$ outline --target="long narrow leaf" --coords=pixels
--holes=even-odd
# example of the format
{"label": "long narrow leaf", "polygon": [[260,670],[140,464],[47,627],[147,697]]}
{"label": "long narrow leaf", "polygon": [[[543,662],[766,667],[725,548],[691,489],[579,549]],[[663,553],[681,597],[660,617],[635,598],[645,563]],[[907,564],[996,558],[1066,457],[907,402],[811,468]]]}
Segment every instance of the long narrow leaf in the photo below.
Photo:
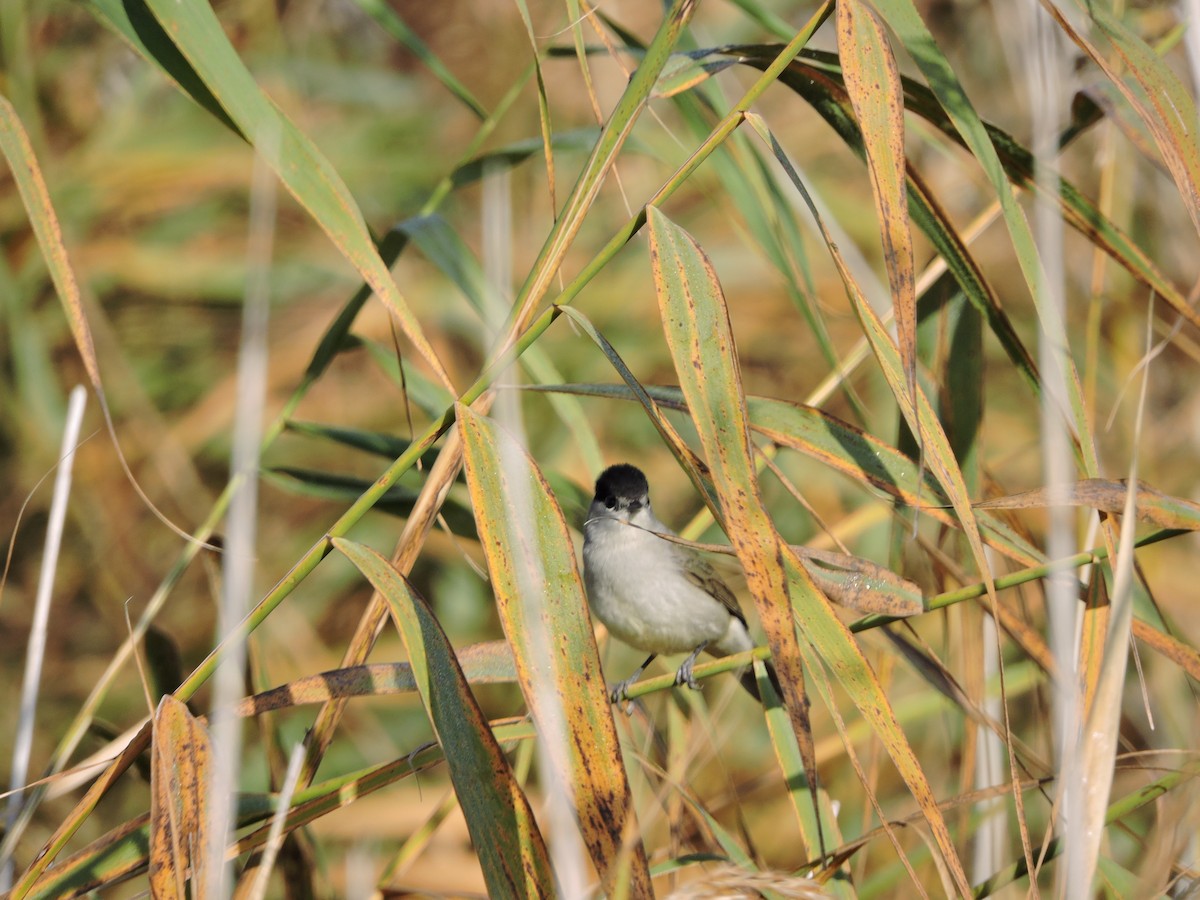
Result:
{"label": "long narrow leaf", "polygon": [[990,568],[985,555],[978,525],[964,481],[944,431],[925,393],[920,389],[910,398],[905,394],[902,367],[896,348],[844,262],[807,191],[775,138],[758,118],[750,120],[765,141],[773,150],[807,204],[821,231],[882,371],[912,432],[923,436],[927,442],[926,460],[955,510],[985,583],[991,582]]}
{"label": "long narrow leaf", "polygon": [[518,680],[548,753],[555,790],[566,790],[575,804],[582,836],[606,889],[612,891],[626,878],[631,896],[650,896],[651,888],[645,855],[640,842],[625,846],[625,832],[633,826],[632,802],[573,547],[560,509],[540,472],[514,439],[489,420],[459,404],[456,414],[463,439],[464,464],[504,631],[512,647]]}
{"label": "long narrow leaf", "polygon": [[[738,537],[730,536],[745,569],[770,641],[785,692],[800,663],[781,667],[776,641],[786,650],[799,652],[791,611],[784,618],[777,608],[779,596],[789,596],[806,637],[823,660],[832,667],[862,713],[872,721],[921,807],[955,883],[966,892],[966,877],[930,787],[878,683],[854,641],[815,585],[801,561],[781,542],[758,496],[749,451],[749,436],[744,397],[723,295],[712,266],[691,237],[653,209],[650,218],[652,247],[664,324],[685,396],[709,458],[722,507]],[[778,590],[772,580],[777,572],[785,577],[785,593],[764,596],[764,590]]]}
{"label": "long narrow leaf", "polygon": [[419,692],[445,753],[452,780],[492,896],[549,897],[557,895],[547,851],[530,806],[469,687],[446,635],[424,600],[386,560],[370,549],[344,539],[335,539],[335,547],[347,556],[387,601],[408,653]]}
{"label": "long narrow leaf", "polygon": [[0,95],[0,151],[6,159],[36,236],[52,280],[64,308],[71,331],[91,383],[103,402],[101,378],[90,327],[84,310],[78,284],[68,257],[57,216],[30,140],[12,104]]}
{"label": "long narrow leaf", "polygon": [[872,191],[880,221],[885,263],[891,289],[899,353],[909,395],[914,394],[916,385],[916,320],[915,265],[905,192],[906,163],[902,93],[898,68],[882,24],[865,0],[842,0],[837,7],[837,33],[846,86],[861,128],[872,185]]}
{"label": "long narrow leaf", "polygon": [[[180,82],[185,88],[199,82],[241,134],[252,144],[284,184],[397,318],[398,324],[445,387],[452,388],[449,375],[381,259],[357,205],[339,175],[311,141],[261,91],[223,31],[210,5],[202,0],[152,0],[144,4],[139,0],[118,4],[102,0],[94,8],[137,49],[172,75],[186,78]],[[154,56],[164,48],[161,32],[165,32],[177,50],[161,58]],[[141,35],[149,29],[156,35],[155,41],[143,41]],[[147,26],[152,14],[158,25]],[[185,60],[187,69],[180,68],[180,60]]]}
{"label": "long narrow leaf", "polygon": [[160,703],[155,718],[152,750],[149,867],[149,877],[152,897],[185,897],[184,883],[190,876],[194,896],[205,896],[205,852],[209,846],[207,827],[210,821],[208,809],[212,787],[213,749],[206,729],[194,718],[181,701],[167,694]]}
{"label": "long narrow leaf", "polygon": [[[662,322],[678,376],[702,444],[730,540],[742,566],[772,652],[795,737],[799,744],[814,812],[819,811],[816,762],[802,664],[783,563],[783,544],[760,497],[753,461],[740,368],[724,298],[715,272],[694,239],[653,206],[648,212],[651,260]],[[809,851],[826,852],[819,825],[804,835]],[[827,603],[810,579],[807,586],[818,602]]]}
{"label": "long narrow leaf", "polygon": [[1196,229],[1200,232],[1200,148],[1195,137],[1197,110],[1192,98],[1175,72],[1143,41],[1131,32],[1103,5],[1075,0],[1075,6],[1098,26],[1102,41],[1099,47],[1073,25],[1054,4],[1043,0],[1042,4],[1059,26],[1107,75],[1111,84],[1117,88],[1140,116],[1152,135]]}

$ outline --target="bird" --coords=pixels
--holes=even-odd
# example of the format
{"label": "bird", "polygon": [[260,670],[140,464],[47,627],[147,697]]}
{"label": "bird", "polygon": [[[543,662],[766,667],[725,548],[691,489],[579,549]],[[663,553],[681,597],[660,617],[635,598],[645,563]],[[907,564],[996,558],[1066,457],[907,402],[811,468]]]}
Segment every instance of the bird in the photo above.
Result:
{"label": "bird", "polygon": [[[749,650],[755,646],[736,596],[698,550],[663,538],[676,534],[653,514],[647,479],[641,470],[625,462],[607,467],[597,478],[594,495],[584,524],[583,565],[585,586],[590,608],[611,634],[630,646],[651,654],[631,676],[610,688],[611,703],[628,701],[628,691],[658,654],[689,653],[676,673],[675,684],[700,689],[692,670],[700,652],[723,656]],[[740,683],[755,699],[761,699],[752,667],[741,672]],[[777,693],[782,695],[774,668],[767,660],[767,672]]]}

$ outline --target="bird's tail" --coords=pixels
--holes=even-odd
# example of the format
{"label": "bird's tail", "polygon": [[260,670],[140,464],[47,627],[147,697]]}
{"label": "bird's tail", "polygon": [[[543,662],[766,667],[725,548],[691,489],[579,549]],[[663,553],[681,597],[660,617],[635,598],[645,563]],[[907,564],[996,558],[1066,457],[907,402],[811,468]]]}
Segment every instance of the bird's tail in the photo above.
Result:
{"label": "bird's tail", "polygon": [[[745,690],[761,703],[761,698],[753,666],[751,665],[742,670],[740,677],[740,683]],[[766,660],[765,664],[768,677],[777,696],[782,699],[783,693],[774,665],[770,660]]]}

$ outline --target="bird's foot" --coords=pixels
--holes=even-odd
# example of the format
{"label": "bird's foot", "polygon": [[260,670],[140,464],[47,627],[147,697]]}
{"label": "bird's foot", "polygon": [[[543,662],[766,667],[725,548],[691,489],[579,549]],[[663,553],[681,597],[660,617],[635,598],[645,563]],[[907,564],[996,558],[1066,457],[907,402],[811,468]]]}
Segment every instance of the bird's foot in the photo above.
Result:
{"label": "bird's foot", "polygon": [[627,715],[632,716],[634,709],[634,702],[628,697],[628,691],[638,679],[641,673],[640,669],[630,677],[612,686],[609,690],[609,699],[612,704],[622,707]]}
{"label": "bird's foot", "polygon": [[626,704],[625,711],[627,715],[632,715],[634,706],[628,695],[629,690],[655,658],[655,654],[651,654],[628,678],[612,686],[609,691],[610,702],[615,705]]}
{"label": "bird's foot", "polygon": [[700,690],[701,686],[699,682],[694,678],[693,670],[695,662],[700,653],[706,648],[708,642],[705,641],[693,650],[691,654],[686,658],[676,673],[675,682],[676,685],[685,685],[694,690]]}

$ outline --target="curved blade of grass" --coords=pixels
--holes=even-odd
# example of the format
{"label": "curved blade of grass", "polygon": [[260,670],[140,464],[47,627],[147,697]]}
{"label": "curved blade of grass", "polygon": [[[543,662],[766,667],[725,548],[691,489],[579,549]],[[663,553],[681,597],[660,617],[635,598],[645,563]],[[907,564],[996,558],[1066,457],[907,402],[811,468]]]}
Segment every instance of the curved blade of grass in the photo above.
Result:
{"label": "curved blade of grass", "polygon": [[355,0],[359,7],[369,15],[390,35],[416,56],[445,88],[482,120],[487,119],[487,111],[466,86],[462,84],[396,12],[392,7],[380,0]]}
{"label": "curved blade of grass", "polygon": [[912,432],[923,436],[927,442],[926,461],[953,506],[985,583],[990,583],[991,577],[977,522],[964,481],[942,426],[924,391],[918,389],[911,401],[906,395],[901,362],[895,347],[879,319],[861,291],[843,259],[812,200],[785,153],[763,121],[758,116],[748,116],[748,120],[775,154],[808,206],[823,236],[882,371]]}
{"label": "curved blade of grass", "polygon": [[[872,719],[924,813],[955,881],[965,893],[967,882],[947,828],[924,775],[878,683],[850,635],[812,581],[802,563],[780,539],[758,495],[739,367],[723,294],[710,262],[689,235],[652,207],[648,214],[655,279],[664,326],[685,397],[707,454],[733,546],[737,550],[769,640],[789,711],[800,746],[816,809],[815,757],[807,724],[806,700],[794,678],[803,677],[795,628],[798,620],[816,651],[836,671],[864,715]],[[781,652],[795,654],[789,662]],[[800,613],[794,621],[791,605]]]}
{"label": "curved blade of grass", "polygon": [[170,78],[194,101],[233,132],[244,137],[238,126],[230,117],[219,101],[175,45],[144,3],[139,0],[87,0],[86,4],[101,21],[119,35],[137,52],[146,59],[155,61]]}
{"label": "curved blade of grass", "polygon": [[1075,0],[1075,5],[1097,26],[1106,46],[1098,46],[1073,26],[1053,3],[1041,3],[1058,25],[1095,64],[1101,68],[1146,124],[1177,187],[1195,228],[1200,232],[1200,149],[1195,136],[1197,110],[1190,95],[1172,69],[1143,41],[1127,29],[1113,13],[1101,5]]}
{"label": "curved blade of grass", "polygon": [[[757,494],[739,369],[722,293],[711,264],[691,238],[655,209],[648,216],[662,316],[684,394],[710,461],[733,545],[738,551],[772,647],[775,664],[786,692],[800,664],[791,609],[784,616],[777,606],[789,595],[807,639],[838,676],[862,713],[871,720],[924,814],[947,865],[961,891],[967,892],[967,881],[947,827],[924,774],[880,686],[850,634],[813,583],[802,563],[780,540]],[[781,664],[780,647],[797,655],[790,666]]]}
{"label": "curved blade of grass", "polygon": [[1128,514],[1128,496],[1131,491],[1136,495],[1135,514],[1137,519],[1167,529],[1200,530],[1200,504],[1181,498],[1165,494],[1141,482],[1132,487],[1123,482],[1100,479],[1086,479],[1054,489],[1040,488],[975,504],[977,509],[1013,509],[1044,508],[1056,505],[1066,505],[1091,508],[1111,514]]}
{"label": "curved blade of grass", "polygon": [[[1200,313],[1189,304],[1186,296],[1161,272],[1144,250],[1100,211],[1086,196],[1067,180],[1059,180],[1059,194],[1049,199],[1058,204],[1066,221],[1145,286],[1167,301],[1174,310],[1195,326],[1200,328]],[[911,215],[945,259],[969,299],[983,313],[1007,352],[1028,378],[1033,363],[1023,349],[1015,353],[1019,340],[995,300],[986,301],[992,291],[965,250],[947,244],[949,238],[961,246],[961,242],[914,169],[909,168]],[[862,140],[851,114],[839,59],[831,53],[807,49],[778,79],[805,98],[857,153],[862,154]],[[1034,156],[1003,130],[984,122],[983,127],[1010,181],[1024,189],[1044,196],[1046,186],[1034,177]],[[959,145],[969,146],[929,88],[903,76],[904,108],[921,117]],[[737,53],[742,61],[761,70],[775,59],[775,47],[745,46],[713,51]],[[1066,140],[1080,133],[1080,128],[1071,128],[1063,135]],[[1041,390],[1035,376],[1031,387]],[[985,292],[978,295],[976,285]]]}
{"label": "curved blade of grass", "polygon": [[[736,349],[721,287],[711,264],[694,240],[654,206],[647,210],[651,263],[663,326],[678,376],[703,448],[727,534],[742,567],[771,650],[793,736],[799,748],[814,815],[800,815],[801,825],[817,825],[802,832],[808,851],[826,854],[820,821],[816,760],[800,653],[783,564],[783,544],[761,500],[753,460]],[[786,766],[787,750],[775,747],[781,765]],[[811,589],[820,602],[826,602],[814,585]]]}
{"label": "curved blade of grass", "polygon": [[[651,896],[648,868],[640,840],[625,847],[626,833],[636,833],[632,801],[571,539],[560,510],[541,473],[514,439],[489,420],[460,404],[456,409],[463,445],[465,470],[504,631],[512,648],[518,679],[536,725],[545,742],[556,788],[569,791],[577,810],[582,837],[605,886],[611,893],[627,877],[630,896]],[[513,514],[524,507],[530,511],[528,517]]]}
{"label": "curved blade of grass", "polygon": [[143,489],[130,468],[122,450],[102,382],[91,331],[83,306],[79,287],[69,260],[56,213],[29,138],[10,102],[0,94],[0,151],[6,158],[56,290],[64,309],[73,338],[96,396],[121,467],[131,486],[150,511],[173,532],[192,543],[198,541],[188,531],[174,524],[153,502]]}
{"label": "curved blade of grass", "polygon": [[212,746],[206,729],[187,709],[186,705],[168,694],[161,699],[155,718],[152,751],[151,803],[149,818],[149,877],[152,896],[158,897],[185,897],[184,885],[190,874],[194,896],[206,896],[206,869],[204,854],[209,845],[207,831],[211,816],[207,811],[212,779]]}
{"label": "curved blade of grass", "polygon": [[[403,332],[445,387],[453,389],[448,373],[383,262],[354,199],[340,177],[314,144],[263,94],[224,33],[211,7],[201,0],[151,0],[146,4],[208,90],[251,144],[395,316]],[[134,46],[152,52],[153,46]]]}
{"label": "curved blade of grass", "polygon": [[469,687],[447,637],[427,604],[383,557],[363,545],[339,538],[333,542],[387,600],[393,619],[405,645],[420,696],[444,750],[451,777],[491,895],[518,897],[552,897],[557,893],[546,847],[528,802]]}
{"label": "curved blade of grass", "polygon": [[71,332],[92,386],[103,399],[100,373],[91,334],[83,308],[78,285],[68,258],[61,231],[48,190],[28,136],[12,104],[0,94],[0,149],[8,163],[58,295],[63,305]]}
{"label": "curved blade of grass", "polygon": [[869,5],[861,0],[842,0],[837,7],[837,35],[846,87],[861,130],[876,208],[880,219],[885,264],[891,288],[898,347],[910,398],[916,394],[916,327],[915,265],[906,198],[906,158],[904,140],[904,110],[898,69],[883,26]]}

